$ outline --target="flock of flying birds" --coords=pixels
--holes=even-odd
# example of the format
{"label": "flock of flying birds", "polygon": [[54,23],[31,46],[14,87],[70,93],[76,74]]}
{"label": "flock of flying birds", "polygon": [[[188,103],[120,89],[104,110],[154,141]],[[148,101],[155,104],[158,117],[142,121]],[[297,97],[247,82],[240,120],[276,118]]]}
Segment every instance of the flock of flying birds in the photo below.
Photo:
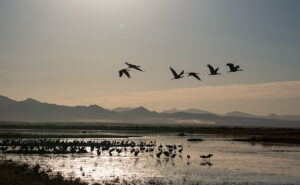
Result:
{"label": "flock of flying birds", "polygon": [[[125,64],[129,67],[119,70],[119,77],[122,77],[124,73],[129,79],[131,77],[129,71],[131,71],[131,69],[137,70],[143,72],[145,71],[141,69],[141,66],[136,65],[125,62]],[[228,66],[230,71],[227,72],[232,72],[243,71],[240,67],[239,65],[235,65],[232,63],[227,63],[226,66]],[[170,69],[173,75],[173,79],[171,80],[177,79],[184,78],[184,70],[179,73],[177,73],[171,66]],[[210,75],[219,75],[222,73],[218,73],[219,67],[215,68],[209,64],[206,66],[209,68],[210,72],[209,76]],[[197,80],[201,80],[199,76],[197,75],[200,73],[193,72],[189,72],[185,74],[187,74],[187,77],[189,77],[191,76],[197,79]]]}

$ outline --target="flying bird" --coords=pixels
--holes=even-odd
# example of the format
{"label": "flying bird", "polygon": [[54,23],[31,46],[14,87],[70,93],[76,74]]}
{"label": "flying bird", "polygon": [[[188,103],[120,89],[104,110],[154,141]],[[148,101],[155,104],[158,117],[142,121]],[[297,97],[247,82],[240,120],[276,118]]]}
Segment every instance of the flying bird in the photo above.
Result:
{"label": "flying bird", "polygon": [[186,77],[192,76],[197,79],[200,80],[201,80],[199,76],[197,75],[200,73],[190,72],[186,74],[188,74],[188,76]]}
{"label": "flying bird", "polygon": [[207,66],[209,69],[211,73],[210,75],[218,75],[221,73],[218,73],[219,67],[215,69],[209,64]]}
{"label": "flying bird", "polygon": [[142,66],[136,66],[138,65],[131,64],[127,62],[124,63],[127,65],[128,65],[128,69],[132,68],[133,69],[144,72],[140,67]]}
{"label": "flying bird", "polygon": [[228,72],[232,72],[243,71],[242,68],[241,70],[239,65],[236,65],[236,66],[232,63],[227,63],[226,66],[229,66],[230,71]]}
{"label": "flying bird", "polygon": [[181,76],[185,73],[184,72],[183,70],[180,74],[177,74],[175,70],[171,67],[170,68],[170,69],[174,77],[172,80],[177,79],[183,78],[185,76]]}
{"label": "flying bird", "polygon": [[123,69],[119,71],[119,77],[122,77],[124,73],[129,79],[130,77],[129,71],[131,71],[129,69]]}

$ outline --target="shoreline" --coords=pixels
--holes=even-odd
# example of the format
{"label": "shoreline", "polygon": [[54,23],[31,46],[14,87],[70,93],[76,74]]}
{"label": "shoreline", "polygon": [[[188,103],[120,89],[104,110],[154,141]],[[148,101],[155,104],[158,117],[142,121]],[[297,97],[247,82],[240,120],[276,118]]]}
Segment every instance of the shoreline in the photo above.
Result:
{"label": "shoreline", "polygon": [[[50,124],[45,123],[41,124],[34,123],[28,124],[23,124],[20,123],[16,124],[0,124],[0,129],[5,129],[6,132],[0,134],[0,138],[72,138],[118,138],[141,137],[144,133],[151,134],[163,134],[167,133],[176,135],[179,137],[186,137],[193,134],[210,134],[222,136],[230,136],[234,137],[233,141],[254,142],[283,143],[296,144],[300,144],[300,128],[281,128],[259,127],[228,127],[210,126],[170,125],[164,124],[160,125],[126,124],[122,125],[122,124],[94,124],[85,123],[72,125],[66,124]],[[27,134],[9,133],[19,129],[38,130],[79,130],[84,132],[74,135],[50,134]],[[115,134],[108,135],[104,134],[86,134],[91,131],[115,132]]]}
{"label": "shoreline", "polygon": [[0,184],[3,185],[42,185],[40,184],[47,185],[111,185],[115,184],[122,185],[136,184],[143,185],[161,185],[174,184],[171,182],[167,182],[160,178],[153,178],[146,180],[141,179],[123,180],[117,177],[111,180],[105,180],[97,182],[90,184],[87,182],[83,181],[79,178],[67,178],[63,177],[59,172],[51,176],[51,170],[41,170],[41,168],[38,164],[34,166],[30,166],[25,163],[18,163],[11,161],[0,161]]}

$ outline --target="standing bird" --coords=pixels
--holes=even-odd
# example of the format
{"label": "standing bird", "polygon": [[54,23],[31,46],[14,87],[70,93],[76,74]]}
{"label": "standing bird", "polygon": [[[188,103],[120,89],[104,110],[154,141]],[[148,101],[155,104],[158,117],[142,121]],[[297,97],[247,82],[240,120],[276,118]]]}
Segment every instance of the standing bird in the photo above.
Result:
{"label": "standing bird", "polygon": [[200,155],[200,158],[204,159],[203,160],[203,161],[207,159],[209,159],[210,161],[210,159],[213,155],[214,154],[210,154],[206,155]]}
{"label": "standing bird", "polygon": [[122,77],[124,73],[129,79],[130,77],[129,71],[131,71],[127,69],[123,69],[119,71],[119,77]]}
{"label": "standing bird", "polygon": [[161,154],[162,154],[162,149],[160,152],[156,153],[156,155],[159,159]]}
{"label": "standing bird", "polygon": [[175,70],[171,67],[170,68],[170,69],[174,77],[172,80],[177,79],[183,78],[185,76],[181,76],[185,73],[184,72],[183,70],[180,74],[177,74]]}
{"label": "standing bird", "polygon": [[135,69],[139,71],[144,72],[140,67],[142,66],[136,66],[138,65],[131,64],[127,62],[124,63],[129,66],[128,67],[130,70],[130,68]]}
{"label": "standing bird", "polygon": [[226,66],[229,66],[230,71],[228,72],[232,72],[243,71],[242,68],[241,70],[239,65],[234,66],[234,64],[232,63],[227,63]]}
{"label": "standing bird", "polygon": [[192,76],[200,81],[201,81],[200,77],[197,75],[200,73],[190,72],[186,74],[188,74],[188,76],[186,77]]}
{"label": "standing bird", "polygon": [[214,155],[212,154],[208,154],[207,157],[210,161],[210,158]]}
{"label": "standing bird", "polygon": [[176,157],[176,153],[174,153],[174,155],[173,153],[171,157],[174,158]]}
{"label": "standing bird", "polygon": [[210,75],[219,75],[222,73],[218,73],[219,67],[215,69],[209,64],[207,66],[209,69],[211,73]]}

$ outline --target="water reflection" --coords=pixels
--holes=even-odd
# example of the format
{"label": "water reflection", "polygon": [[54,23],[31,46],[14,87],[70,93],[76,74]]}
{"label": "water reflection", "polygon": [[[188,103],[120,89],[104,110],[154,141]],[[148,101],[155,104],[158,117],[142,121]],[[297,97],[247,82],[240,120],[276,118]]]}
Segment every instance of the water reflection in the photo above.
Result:
{"label": "water reflection", "polygon": [[200,166],[213,166],[213,164],[211,162],[207,161],[203,162],[202,163],[201,161]]}
{"label": "water reflection", "polygon": [[[275,145],[271,146],[255,145],[248,145],[244,143],[227,141],[222,140],[218,137],[201,135],[205,142],[190,143],[186,141],[186,137],[152,135],[148,135],[140,138],[129,138],[128,142],[142,143],[156,142],[156,146],[149,147],[143,146],[127,147],[115,146],[110,146],[107,150],[96,146],[92,149],[91,145],[85,147],[86,152],[80,153],[74,153],[54,154],[53,152],[41,155],[37,154],[0,154],[2,160],[11,159],[18,161],[26,162],[33,165],[40,164],[42,168],[46,170],[50,169],[49,173],[55,173],[60,172],[63,176],[76,178],[79,177],[90,183],[105,180],[113,179],[117,178],[129,180],[135,178],[145,180],[152,178],[163,178],[167,182],[171,180],[176,184],[191,183],[215,184],[225,182],[231,183],[268,184],[300,184],[300,179],[299,175],[300,167],[300,146]],[[80,143],[99,143],[105,141],[112,143],[127,141],[122,139],[94,139],[90,139],[76,140]],[[207,156],[213,154],[212,158],[201,158],[200,155]],[[73,139],[66,139],[65,142],[73,142]],[[71,151],[69,145],[67,151]],[[10,150],[11,145],[6,150]],[[81,145],[76,151],[80,150]],[[15,149],[19,149],[17,145]]]}

